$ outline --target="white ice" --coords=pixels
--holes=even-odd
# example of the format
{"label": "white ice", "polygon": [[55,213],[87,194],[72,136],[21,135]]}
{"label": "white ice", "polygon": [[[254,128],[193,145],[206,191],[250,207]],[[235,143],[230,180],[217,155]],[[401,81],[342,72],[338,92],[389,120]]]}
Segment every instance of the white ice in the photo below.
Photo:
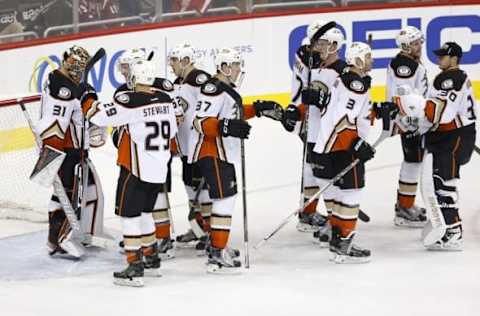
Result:
{"label": "white ice", "polygon": [[[205,271],[205,258],[200,258],[188,250],[178,250],[176,259],[162,263],[162,278],[146,280],[146,287],[139,289],[114,286],[112,282],[112,271],[123,265],[121,257],[111,252],[103,261],[96,259],[94,254],[83,262],[73,263],[48,258],[44,247],[46,224],[36,224],[17,221],[0,221],[0,243],[2,254],[0,277],[0,315],[173,315],[336,315],[384,315],[393,316],[422,315],[478,315],[480,286],[479,178],[480,156],[473,154],[470,164],[462,169],[460,210],[464,225],[464,251],[452,253],[427,252],[421,245],[419,230],[401,229],[393,226],[393,207],[395,199],[401,153],[398,139],[389,139],[379,146],[376,158],[367,164],[367,183],[361,208],[371,216],[371,223],[359,223],[358,243],[372,250],[372,263],[358,265],[337,265],[329,261],[329,252],[313,244],[311,235],[297,232],[294,220],[260,250],[250,249],[251,268],[236,276],[207,275]],[[301,145],[296,136],[288,134],[276,122],[254,119],[251,139],[246,142],[249,229],[251,246],[259,241],[298,206],[301,158]],[[112,214],[117,170],[114,164],[115,152],[110,143],[106,148],[94,151],[93,159],[102,176],[107,200],[104,220],[108,229],[119,230],[119,220]],[[174,165],[174,189],[171,199],[176,233],[183,233],[188,227],[186,197],[181,181],[180,165],[177,159]],[[243,252],[241,195],[238,195],[230,244]],[[7,249],[1,247],[15,235],[32,234],[15,238],[19,246]]]}

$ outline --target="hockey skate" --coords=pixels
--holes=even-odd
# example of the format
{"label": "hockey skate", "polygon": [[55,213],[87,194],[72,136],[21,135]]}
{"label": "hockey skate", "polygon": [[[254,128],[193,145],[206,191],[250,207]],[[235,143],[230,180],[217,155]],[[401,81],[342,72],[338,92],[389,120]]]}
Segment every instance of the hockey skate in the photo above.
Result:
{"label": "hockey skate", "polygon": [[332,228],[332,239],[330,243],[330,250],[333,255],[331,259],[333,262],[341,264],[342,263],[365,263],[370,261],[371,252],[367,249],[364,249],[354,244],[353,241],[355,236],[355,232],[353,231],[346,237],[341,237],[339,231],[337,232],[335,228]]}
{"label": "hockey skate", "polygon": [[445,235],[438,241],[431,245],[426,245],[427,250],[450,251],[463,251],[463,241],[462,237],[463,233],[462,225],[459,223],[455,223],[455,224],[448,226],[446,230]]}
{"label": "hockey skate", "polygon": [[184,248],[191,248],[195,246],[199,240],[191,228],[186,233],[177,236],[176,239],[177,247]]}
{"label": "hockey skate", "polygon": [[[210,244],[210,238],[208,235],[201,237],[199,241],[195,247],[197,252],[198,257],[199,256],[204,256],[209,254]],[[240,252],[238,249],[232,248],[231,248],[227,246],[225,249],[232,258],[237,258],[240,256]]]}
{"label": "hockey skate", "polygon": [[319,230],[321,226],[325,225],[327,219],[328,218],[317,212],[313,213],[306,213],[302,212],[300,213],[299,214],[299,221],[296,227],[298,231],[303,232],[315,232]]}
{"label": "hockey skate", "polygon": [[207,272],[215,274],[236,274],[240,273],[241,262],[232,257],[227,249],[223,249],[211,247],[209,247],[209,256],[207,264]]}
{"label": "hockey skate", "polygon": [[143,281],[144,273],[144,264],[141,259],[134,262],[128,264],[128,266],[123,270],[118,272],[114,272],[113,275],[114,278],[113,283],[117,285],[125,286],[140,287],[144,286],[144,279]]}
{"label": "hockey skate", "polygon": [[321,226],[319,230],[313,233],[314,241],[314,243],[318,243],[321,249],[322,248],[328,248],[331,238],[332,233],[330,224],[328,221],[324,224],[326,225]]}
{"label": "hockey skate", "polygon": [[420,228],[424,227],[426,223],[427,218],[426,217],[426,212],[425,208],[422,208],[414,205],[413,207],[409,208],[404,208],[397,204],[396,203],[395,208],[394,224],[401,227]]}
{"label": "hockey skate", "polygon": [[163,260],[167,260],[172,259],[175,257],[175,253],[174,242],[171,238],[164,238],[166,239],[162,239],[158,240],[158,247],[159,257]]}
{"label": "hockey skate", "polygon": [[144,256],[143,264],[144,266],[144,272],[145,276],[155,277],[159,277],[161,276],[160,269],[161,263],[161,259],[159,255],[159,251],[158,246],[154,246],[154,249],[152,254]]}

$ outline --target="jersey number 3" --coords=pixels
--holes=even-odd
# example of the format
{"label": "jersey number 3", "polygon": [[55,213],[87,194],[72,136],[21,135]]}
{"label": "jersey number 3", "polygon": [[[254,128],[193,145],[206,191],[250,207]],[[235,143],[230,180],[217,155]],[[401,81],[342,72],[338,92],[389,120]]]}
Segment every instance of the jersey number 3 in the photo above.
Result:
{"label": "jersey number 3", "polygon": [[160,136],[167,142],[163,146],[163,150],[169,150],[170,146],[170,138],[171,130],[169,121],[161,121],[159,126],[159,122],[152,121],[150,122],[145,122],[146,128],[152,128],[152,131],[146,136],[145,143],[145,149],[148,151],[156,151],[160,150],[160,146],[151,144],[153,141]]}

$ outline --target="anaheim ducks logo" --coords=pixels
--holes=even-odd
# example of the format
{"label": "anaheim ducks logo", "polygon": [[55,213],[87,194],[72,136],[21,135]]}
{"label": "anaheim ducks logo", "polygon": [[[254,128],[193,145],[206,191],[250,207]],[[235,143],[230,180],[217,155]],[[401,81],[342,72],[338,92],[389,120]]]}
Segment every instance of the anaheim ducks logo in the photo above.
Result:
{"label": "anaheim ducks logo", "polygon": [[454,83],[452,79],[446,79],[448,80],[444,80],[441,84],[442,89],[445,90],[449,90],[453,88]]}
{"label": "anaheim ducks logo", "polygon": [[197,84],[201,85],[205,83],[208,79],[208,76],[205,74],[202,73],[198,75],[195,80]]}
{"label": "anaheim ducks logo", "polygon": [[208,94],[212,94],[216,92],[217,90],[216,86],[215,85],[211,83],[207,83],[203,88],[203,91]]}
{"label": "anaheim ducks logo", "polygon": [[163,80],[162,85],[163,89],[166,91],[172,91],[173,89],[173,83],[172,85],[171,81],[167,80]]}
{"label": "anaheim ducks logo", "polygon": [[407,66],[401,66],[397,68],[397,75],[401,77],[407,77],[411,75],[412,73],[411,69]]}
{"label": "anaheim ducks logo", "polygon": [[117,101],[121,103],[126,104],[130,101],[130,98],[128,94],[119,94],[116,99],[117,99]]}
{"label": "anaheim ducks logo", "polygon": [[360,92],[362,92],[364,89],[364,85],[361,81],[357,80],[353,80],[350,84],[350,88],[355,91]]}
{"label": "anaheim ducks logo", "polygon": [[69,100],[71,96],[71,90],[66,87],[61,87],[59,90],[58,96],[62,99]]}
{"label": "anaheim ducks logo", "polygon": [[182,109],[185,114],[189,108],[189,102],[188,104],[187,100],[180,96],[177,96],[176,99],[177,106],[180,106]]}

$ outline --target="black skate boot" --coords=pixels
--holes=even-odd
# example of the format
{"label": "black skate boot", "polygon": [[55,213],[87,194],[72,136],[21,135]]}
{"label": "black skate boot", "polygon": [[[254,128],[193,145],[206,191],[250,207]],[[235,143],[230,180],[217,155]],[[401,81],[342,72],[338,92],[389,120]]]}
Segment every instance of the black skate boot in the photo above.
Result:
{"label": "black skate boot", "polygon": [[176,242],[178,247],[183,248],[191,248],[195,246],[199,239],[195,234],[192,229],[189,229],[185,234],[179,235],[176,238]]}
{"label": "black skate boot", "polygon": [[240,261],[234,259],[229,253],[227,249],[223,249],[211,247],[209,247],[209,251],[207,266],[207,272],[217,274],[233,274],[240,273],[241,263]]}
{"label": "black skate boot", "polygon": [[340,229],[337,227],[332,227],[332,238],[330,242],[330,250],[333,255],[331,260],[337,263],[365,263],[370,261],[371,254],[370,250],[361,248],[353,243],[355,232],[353,231],[346,237],[341,237],[340,233]]}
{"label": "black skate boot", "polygon": [[173,259],[175,256],[174,240],[170,238],[164,238],[166,239],[162,239],[158,240],[158,250],[161,260],[166,260]]}
{"label": "black skate boot", "polygon": [[313,233],[314,241],[319,244],[320,248],[328,248],[331,238],[332,233],[330,224],[328,221],[322,226],[321,226],[319,230]]}
{"label": "black skate boot", "polygon": [[421,228],[425,226],[427,220],[426,216],[426,212],[425,208],[422,208],[414,205],[414,206],[410,208],[406,208],[401,206],[397,204],[395,205],[395,209],[394,224],[397,226],[415,228]]}
{"label": "black skate boot", "polygon": [[316,212],[314,213],[306,213],[302,212],[300,213],[299,214],[299,221],[296,227],[298,231],[303,232],[315,232],[319,230],[321,226],[325,225],[327,221],[327,217],[322,215],[322,214]]}
{"label": "black skate boot", "polygon": [[123,286],[142,287],[144,284],[143,278],[144,276],[144,264],[142,261],[142,254],[140,249],[136,254],[138,258],[134,261],[129,263],[127,267],[123,270],[118,272],[113,273],[114,280],[113,281],[114,284]]}
{"label": "black skate boot", "polygon": [[145,276],[155,277],[159,277],[161,276],[160,269],[161,263],[161,259],[159,255],[159,250],[157,245],[156,244],[152,246],[152,250],[151,254],[147,255],[144,255],[144,261],[143,259],[144,266],[144,270]]}

